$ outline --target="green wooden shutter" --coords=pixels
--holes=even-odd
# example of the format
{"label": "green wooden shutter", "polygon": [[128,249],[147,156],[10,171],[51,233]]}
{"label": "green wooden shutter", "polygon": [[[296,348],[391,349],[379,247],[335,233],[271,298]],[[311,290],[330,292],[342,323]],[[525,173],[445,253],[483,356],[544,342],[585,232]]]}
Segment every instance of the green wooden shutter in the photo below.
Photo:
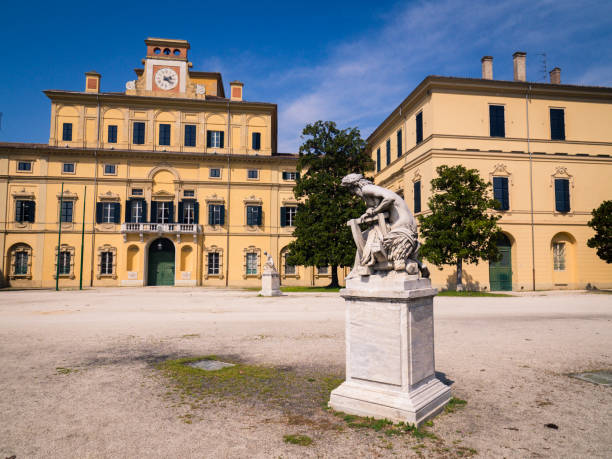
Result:
{"label": "green wooden shutter", "polygon": [[222,227],[225,223],[225,207],[224,205],[220,205],[220,224]]}
{"label": "green wooden shutter", "polygon": [[174,207],[173,202],[169,202],[169,208],[168,223],[173,223],[175,222],[174,215]]}
{"label": "green wooden shutter", "polygon": [[280,226],[282,227],[286,227],[287,225],[287,208],[285,207],[281,207],[280,210]]}
{"label": "green wooden shutter", "polygon": [[132,221],[131,211],[132,207],[133,201],[134,200],[130,199],[126,201],[125,210],[125,222],[127,223],[131,223]]}
{"label": "green wooden shutter", "polygon": [[186,223],[184,217],[184,201],[179,201],[178,207],[177,222],[180,223]]}
{"label": "green wooden shutter", "polygon": [[157,201],[152,201],[151,204],[150,223],[157,223],[157,205],[158,205]]}
{"label": "green wooden shutter", "polygon": [[195,201],[194,204],[194,222],[195,224],[199,224],[199,202]]}
{"label": "green wooden shutter", "polygon": [[96,205],[96,223],[102,223],[103,211],[103,203],[99,202],[97,202]]}
{"label": "green wooden shutter", "polygon": [[421,212],[421,183],[421,181],[414,182],[413,188],[414,192],[414,213],[417,213]]}
{"label": "green wooden shutter", "polygon": [[263,225],[262,224],[262,206],[257,206],[257,220],[256,224],[259,226]]}
{"label": "green wooden shutter", "polygon": [[208,224],[210,225],[214,225],[214,214],[213,216],[214,209],[214,205],[210,204],[208,206]]}
{"label": "green wooden shutter", "polygon": [[211,147],[211,131],[209,130],[207,130],[206,135],[206,147],[209,148]]}
{"label": "green wooden shutter", "polygon": [[220,148],[224,148],[224,131],[220,131]]}
{"label": "green wooden shutter", "polygon": [[120,203],[113,203],[113,219],[114,223],[120,223]]}
{"label": "green wooden shutter", "polygon": [[33,223],[35,220],[35,201],[28,201],[28,208],[27,221],[31,223]]}

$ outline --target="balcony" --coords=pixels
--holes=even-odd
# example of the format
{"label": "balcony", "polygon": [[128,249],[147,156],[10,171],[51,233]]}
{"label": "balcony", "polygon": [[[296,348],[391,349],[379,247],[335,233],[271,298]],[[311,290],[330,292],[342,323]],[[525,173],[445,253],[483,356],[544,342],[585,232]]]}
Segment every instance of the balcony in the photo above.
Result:
{"label": "balcony", "polygon": [[201,225],[197,224],[171,223],[123,223],[121,226],[121,232],[124,238],[124,242],[127,242],[127,238],[128,234],[135,233],[139,234],[141,243],[143,241],[145,233],[155,233],[161,236],[165,234],[175,234],[179,243],[182,235],[192,235],[195,243],[197,240],[197,234],[201,233],[202,229]]}

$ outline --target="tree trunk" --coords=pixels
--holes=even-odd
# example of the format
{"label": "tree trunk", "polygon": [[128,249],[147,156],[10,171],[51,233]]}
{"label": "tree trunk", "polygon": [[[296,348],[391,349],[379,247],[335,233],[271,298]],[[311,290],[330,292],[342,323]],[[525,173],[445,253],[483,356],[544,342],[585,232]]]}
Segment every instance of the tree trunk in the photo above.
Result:
{"label": "tree trunk", "polygon": [[336,265],[332,265],[331,268],[331,272],[332,276],[331,283],[326,287],[331,288],[338,288],[339,286],[338,274],[337,270],[338,266]]}
{"label": "tree trunk", "polygon": [[458,259],[457,263],[456,284],[456,291],[463,291],[462,278],[462,259]]}

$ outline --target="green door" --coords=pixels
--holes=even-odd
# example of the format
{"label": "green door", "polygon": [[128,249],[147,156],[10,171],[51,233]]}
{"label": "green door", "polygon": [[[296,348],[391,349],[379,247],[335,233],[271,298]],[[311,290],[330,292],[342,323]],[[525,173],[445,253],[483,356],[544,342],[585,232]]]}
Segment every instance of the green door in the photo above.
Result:
{"label": "green door", "polygon": [[174,246],[171,241],[165,238],[161,238],[154,241],[149,247],[148,268],[148,285],[174,285],[175,269],[175,259]]}
{"label": "green door", "polygon": [[501,257],[499,261],[489,263],[490,287],[492,291],[512,291],[511,246],[510,240],[503,233],[498,240],[497,244]]}

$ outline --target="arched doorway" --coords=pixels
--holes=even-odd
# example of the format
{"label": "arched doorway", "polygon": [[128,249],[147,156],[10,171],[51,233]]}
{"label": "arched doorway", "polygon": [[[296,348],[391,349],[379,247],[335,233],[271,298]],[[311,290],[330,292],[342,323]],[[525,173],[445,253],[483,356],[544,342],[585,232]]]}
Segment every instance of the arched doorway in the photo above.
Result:
{"label": "arched doorway", "polygon": [[489,263],[490,290],[494,291],[512,291],[512,271],[511,248],[511,242],[507,236],[503,233],[498,237],[497,246],[501,257],[499,261]]}
{"label": "arched doorway", "polygon": [[155,240],[150,244],[148,252],[148,270],[147,285],[155,286],[156,285],[174,285],[175,271],[175,250],[174,245],[168,238],[160,238]]}

